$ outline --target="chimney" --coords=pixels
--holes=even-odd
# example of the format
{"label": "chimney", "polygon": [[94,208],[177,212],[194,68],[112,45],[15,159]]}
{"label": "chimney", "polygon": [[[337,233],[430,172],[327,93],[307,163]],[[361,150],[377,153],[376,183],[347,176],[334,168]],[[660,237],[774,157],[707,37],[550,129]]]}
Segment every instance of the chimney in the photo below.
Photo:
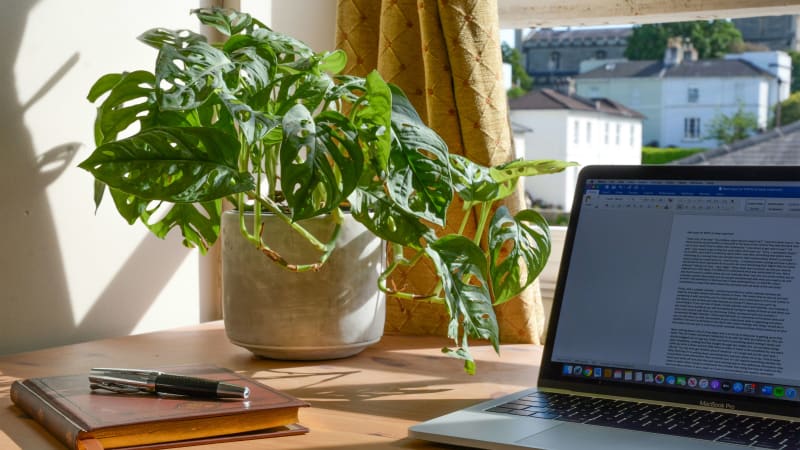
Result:
{"label": "chimney", "polygon": [[555,80],[553,84],[554,89],[558,92],[568,96],[572,96],[576,94],[576,84],[574,78],[567,77]]}
{"label": "chimney", "polygon": [[664,56],[663,64],[667,67],[671,67],[679,65],[683,59],[683,39],[679,36],[677,36],[668,38],[666,50]]}
{"label": "chimney", "polygon": [[696,61],[698,58],[698,52],[693,46],[690,40],[679,36],[678,36],[668,38],[668,40],[663,62],[665,67],[670,67],[678,65],[685,61]]}

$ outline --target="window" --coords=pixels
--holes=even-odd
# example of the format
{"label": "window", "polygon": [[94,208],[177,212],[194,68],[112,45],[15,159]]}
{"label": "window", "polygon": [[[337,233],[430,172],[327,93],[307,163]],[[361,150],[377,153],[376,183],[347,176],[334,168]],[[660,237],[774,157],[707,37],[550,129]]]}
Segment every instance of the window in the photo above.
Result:
{"label": "window", "polygon": [[629,140],[629,144],[630,146],[634,146],[634,142],[635,140],[634,135],[635,131],[635,127],[632,123],[629,128],[630,130]]}
{"label": "window", "polygon": [[684,118],[684,139],[696,140],[700,139],[700,118],[694,117],[690,118]]}
{"label": "window", "polygon": [[586,142],[589,143],[591,142],[591,122],[588,122],[587,120],[586,127]]}
{"label": "window", "polygon": [[579,121],[575,120],[574,123],[573,142],[576,144],[580,143],[579,142]]}
{"label": "window", "polygon": [[687,101],[690,103],[695,103],[698,101],[699,97],[699,89],[697,88],[688,88],[687,95]]}
{"label": "window", "polygon": [[606,121],[604,128],[604,144],[609,144],[610,124],[607,122]]}
{"label": "window", "polygon": [[548,67],[551,71],[554,70],[558,70],[560,67],[560,60],[561,54],[557,51],[553,51],[550,55],[550,59],[548,63]]}
{"label": "window", "polygon": [[615,141],[615,145],[619,146],[620,144],[621,136],[620,138],[621,132],[621,124],[617,123],[616,126]]}
{"label": "window", "polygon": [[607,57],[607,52],[604,50],[597,50],[595,53],[595,58],[598,59],[606,59]]}

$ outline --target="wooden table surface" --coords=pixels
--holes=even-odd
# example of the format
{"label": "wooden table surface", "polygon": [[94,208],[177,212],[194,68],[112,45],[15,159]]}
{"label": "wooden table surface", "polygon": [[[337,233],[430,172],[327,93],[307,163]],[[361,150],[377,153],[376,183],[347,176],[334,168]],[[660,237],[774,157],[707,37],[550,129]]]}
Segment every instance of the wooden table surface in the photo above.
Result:
{"label": "wooden table surface", "polygon": [[[310,434],[269,439],[269,449],[302,449],[449,448],[445,446],[407,438],[407,428],[416,423],[491,398],[514,392],[535,384],[542,348],[534,345],[502,345],[499,358],[490,346],[477,343],[472,348],[478,367],[476,376],[463,373],[461,362],[442,355],[439,349],[450,342],[445,338],[389,335],[357,356],[336,360],[308,362],[273,361],[254,357],[250,352],[228,343],[221,321],[206,324],[146,334],[101,340],[0,357],[0,449],[62,449],[62,445],[12,404],[9,397],[10,385],[14,380],[35,377],[87,373],[91,367],[151,367],[198,363],[216,364],[247,375],[309,402],[313,407],[300,409],[300,422],[311,429]],[[264,448],[264,441],[255,440],[189,448],[238,449]]]}

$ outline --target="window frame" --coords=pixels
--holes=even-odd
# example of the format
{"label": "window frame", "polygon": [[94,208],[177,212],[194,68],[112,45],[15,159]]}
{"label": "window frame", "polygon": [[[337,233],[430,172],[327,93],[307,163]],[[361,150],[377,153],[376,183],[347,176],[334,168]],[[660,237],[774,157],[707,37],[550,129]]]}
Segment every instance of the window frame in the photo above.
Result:
{"label": "window frame", "polygon": [[702,140],[701,118],[694,116],[692,117],[684,117],[684,130],[683,141],[697,141]]}

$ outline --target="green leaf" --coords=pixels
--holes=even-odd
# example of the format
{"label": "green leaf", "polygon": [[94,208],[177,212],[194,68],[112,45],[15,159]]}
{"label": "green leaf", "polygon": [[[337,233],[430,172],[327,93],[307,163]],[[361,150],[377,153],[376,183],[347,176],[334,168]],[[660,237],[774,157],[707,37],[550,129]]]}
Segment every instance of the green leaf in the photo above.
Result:
{"label": "green leaf", "polygon": [[520,176],[533,176],[537,175],[558,173],[569,167],[576,166],[578,163],[556,160],[524,160],[520,159],[496,166],[490,169],[491,175],[498,183],[509,181],[515,182]]}
{"label": "green leaf", "polygon": [[199,128],[153,128],[139,133],[129,138],[105,144],[97,148],[79,167],[91,172],[95,177],[111,187],[147,200],[160,200],[174,202],[203,202],[254,189],[254,182],[249,174],[237,172],[239,144],[235,138],[217,129]]}
{"label": "green leaf", "polygon": [[[397,207],[385,193],[377,181],[373,181],[373,186],[357,187],[348,198],[350,203],[352,216],[361,223],[374,234],[381,239],[404,245],[419,244],[419,239],[431,231],[414,216]],[[435,236],[428,236],[428,240],[435,240]]]}
{"label": "green leaf", "polygon": [[392,94],[387,83],[383,80],[377,71],[373,71],[367,76],[365,85],[366,93],[363,97],[364,101],[360,104],[355,113],[354,120],[360,126],[359,130],[362,140],[369,150],[369,160],[380,174],[386,169],[391,149]]}
{"label": "green leaf", "polygon": [[220,98],[226,109],[241,131],[245,136],[247,143],[251,145],[263,139],[276,128],[280,126],[280,120],[268,116],[259,111],[253,110],[250,106],[234,96],[226,93],[221,93]]}
{"label": "green leaf", "polygon": [[97,145],[115,140],[118,135],[135,123],[146,119],[153,114],[156,107],[154,99],[154,89],[155,79],[154,75],[146,71],[136,71],[117,74],[108,74],[100,78],[91,88],[87,97],[91,102],[95,102],[103,95],[108,93],[108,95],[98,108],[95,123],[95,140]]}
{"label": "green leaf", "polygon": [[242,98],[249,94],[255,94],[266,89],[274,78],[277,71],[277,57],[272,49],[268,44],[257,40],[248,35],[236,35],[227,41],[222,49],[228,56],[237,69],[229,71],[227,80],[230,85],[245,88],[238,91]]}
{"label": "green leaf", "polygon": [[[209,202],[166,204],[161,204],[151,210],[142,211],[141,218],[142,222],[159,238],[164,238],[172,228],[178,228],[183,236],[183,245],[190,248],[198,247],[202,254],[206,254],[209,247],[215,243],[219,236],[222,207],[222,200],[207,201]],[[169,208],[168,212],[160,219],[154,222],[150,222],[154,213],[162,208]]]}
{"label": "green leaf", "polygon": [[314,51],[303,42],[288,35],[271,30],[267,28],[255,29],[250,35],[255,39],[261,42],[267,43],[278,57],[278,63],[283,65],[296,64],[300,64],[297,68],[304,66],[317,65],[320,58],[315,56]]}
{"label": "green leaf", "polygon": [[452,199],[453,192],[447,146],[439,136],[422,122],[408,100],[399,88],[389,85],[392,92],[392,129],[394,138],[388,166],[387,187],[390,197],[404,210],[437,225],[444,225],[447,209]]}
{"label": "green leaf", "polygon": [[86,98],[91,102],[94,103],[100,96],[109,91],[116,85],[117,85],[124,75],[121,73],[110,73],[102,76],[93,84]]}
{"label": "green leaf", "polygon": [[499,347],[499,329],[492,303],[487,279],[488,271],[486,255],[475,243],[463,236],[457,235],[447,235],[434,242],[425,251],[434,263],[440,276],[447,306],[451,319],[448,329],[448,336],[459,342],[459,327],[463,327],[463,333],[467,336],[489,340],[497,351]]}
{"label": "green leaf", "polygon": [[154,28],[143,33],[137,37],[138,40],[152,47],[160,50],[163,46],[167,45],[177,48],[184,48],[196,42],[207,42],[206,37],[202,35],[189,30],[172,30],[161,28]]}
{"label": "green leaf", "polygon": [[216,8],[199,8],[191,11],[191,13],[196,15],[201,23],[213,27],[226,36],[231,36],[248,29],[252,30],[254,25],[264,28],[267,28],[264,24],[253,18],[249,14],[240,12],[234,9]]}
{"label": "green leaf", "polygon": [[345,51],[338,49],[332,52],[326,52],[322,57],[319,67],[320,70],[333,74],[339,73],[345,68],[347,61],[347,56]]}
{"label": "green leaf", "polygon": [[281,174],[281,185],[294,220],[300,220],[328,212],[340,205],[354,189],[363,169],[363,155],[357,140],[357,132],[345,117],[332,111],[321,113],[315,121],[311,114],[302,104],[297,104],[283,117],[283,143],[280,154]]}
{"label": "green leaf", "polygon": [[297,104],[303,104],[307,109],[312,111],[318,109],[326,97],[327,92],[335,87],[333,80],[328,76],[324,74],[318,76],[305,73],[291,75],[285,75],[279,78],[276,82],[278,89],[276,105],[274,113],[277,115],[284,115]]}
{"label": "green leaf", "polygon": [[150,202],[131,194],[126,193],[114,188],[109,188],[110,193],[117,209],[121,216],[127,221],[129,225],[133,224],[145,212],[147,207]]}
{"label": "green leaf", "polygon": [[476,370],[476,365],[474,359],[470,353],[467,348],[462,347],[457,349],[443,348],[441,352],[450,357],[464,360],[464,369],[466,373],[470,375],[474,375]]}
{"label": "green leaf", "polygon": [[461,155],[450,154],[451,170],[454,188],[461,198],[466,202],[491,202],[499,199],[500,185],[492,176],[489,168],[478,164]]}
{"label": "green leaf", "polygon": [[517,295],[534,281],[545,266],[551,250],[549,228],[544,218],[534,210],[522,210],[513,217],[505,206],[501,206],[495,213],[488,232],[488,241],[490,256],[490,272],[495,305],[502,304]]}
{"label": "green leaf", "polygon": [[500,185],[500,189],[498,193],[498,199],[504,198],[511,194],[514,190],[518,179],[523,176],[531,176],[561,172],[568,167],[577,165],[577,163],[554,160],[515,160],[510,162],[493,167],[490,170],[491,175]]}
{"label": "green leaf", "polygon": [[180,48],[164,45],[159,52],[156,63],[156,84],[160,107],[164,110],[180,111],[193,109],[203,104],[216,89],[227,89],[225,82],[225,74],[231,71],[234,66],[225,53],[204,42],[195,42],[184,48]]}

